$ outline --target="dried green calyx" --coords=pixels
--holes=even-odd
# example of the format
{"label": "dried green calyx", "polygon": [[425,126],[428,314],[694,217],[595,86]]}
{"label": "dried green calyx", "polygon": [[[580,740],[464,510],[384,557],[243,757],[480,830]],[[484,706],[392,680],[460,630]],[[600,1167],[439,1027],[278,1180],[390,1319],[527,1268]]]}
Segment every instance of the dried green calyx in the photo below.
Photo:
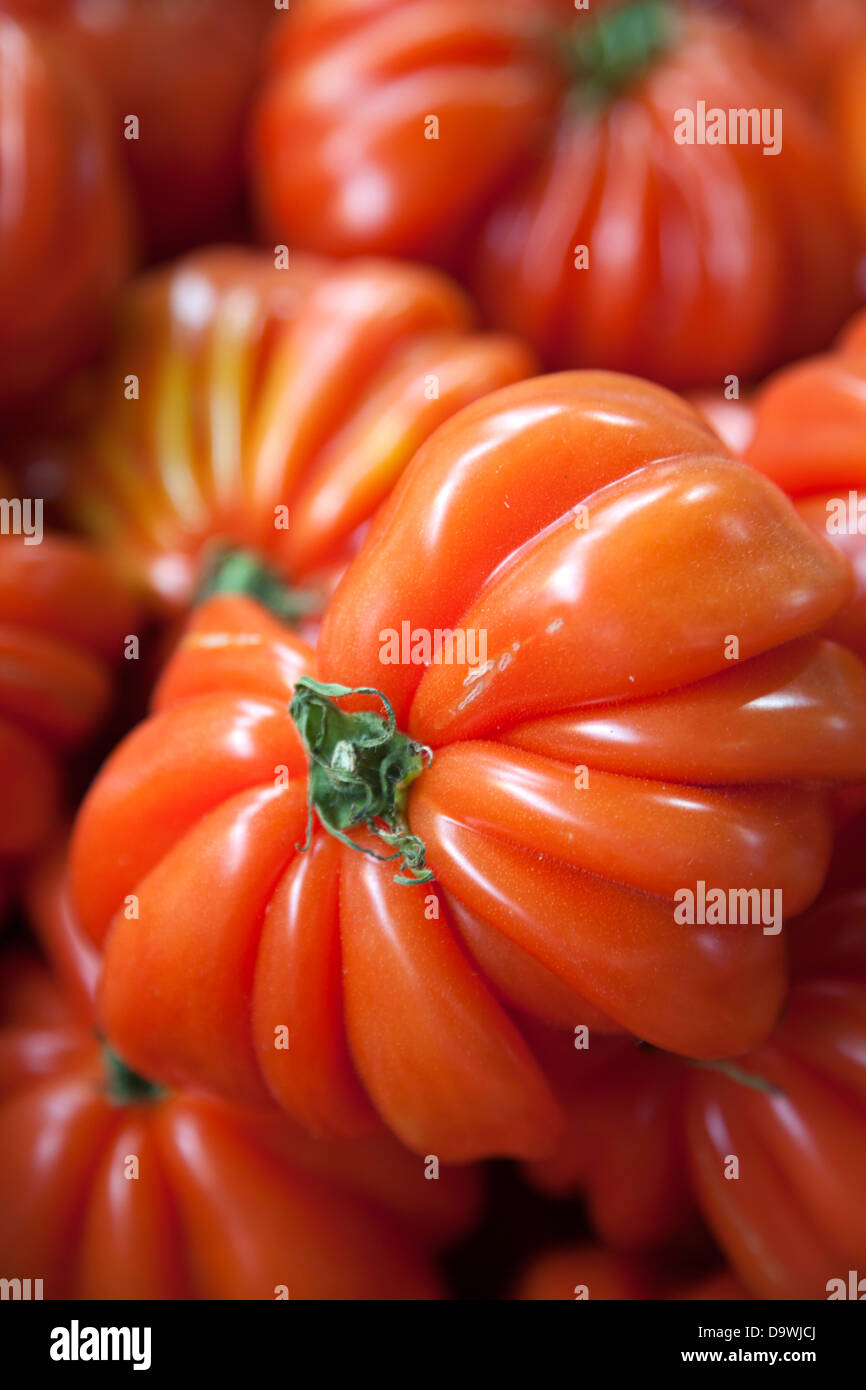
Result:
{"label": "dried green calyx", "polygon": [[[410,832],[406,818],[407,788],[432,760],[432,751],[397,729],[393,709],[386,697],[375,688],[353,688],[302,678],[297,684],[289,709],[309,758],[307,838],[301,849],[309,848],[314,812],[325,829],[349,847],[384,861],[399,859],[402,872],[393,877],[398,884],[415,884],[429,881],[434,875],[425,865],[425,845]],[[368,710],[352,712],[343,711],[336,701],[351,695],[372,695],[382,703],[384,714]],[[392,851],[381,855],[353,840],[349,832],[363,827]]]}
{"label": "dried green calyx", "polygon": [[278,573],[253,551],[235,547],[227,543],[213,542],[208,548],[202,560],[201,574],[195,597],[197,603],[219,594],[244,595],[254,599],[289,625],[295,624],[306,618],[320,614],[324,605],[324,596],[315,590],[290,587]]}
{"label": "dried green calyx", "polygon": [[577,26],[557,39],[561,59],[574,84],[574,92],[579,104],[590,107],[603,105],[631,86],[671,47],[676,35],[676,10],[669,0],[633,0],[606,13],[591,23]]}

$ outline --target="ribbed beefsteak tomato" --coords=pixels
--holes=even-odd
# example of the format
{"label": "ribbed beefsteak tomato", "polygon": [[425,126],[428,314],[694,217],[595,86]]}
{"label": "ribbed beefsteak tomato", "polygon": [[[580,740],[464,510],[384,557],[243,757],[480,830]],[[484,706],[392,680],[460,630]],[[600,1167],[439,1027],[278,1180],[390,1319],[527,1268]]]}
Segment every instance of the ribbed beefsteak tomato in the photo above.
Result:
{"label": "ribbed beefsteak tomato", "polygon": [[107,313],[129,263],[129,233],[124,194],[103,113],[82,72],[67,54],[41,34],[15,23],[0,12],[0,351],[0,405],[5,407],[33,397],[91,354],[107,328]]}
{"label": "ribbed beefsteak tomato", "polygon": [[847,49],[837,67],[833,93],[836,127],[841,144],[849,192],[860,221],[861,231],[866,235],[866,34]]}
{"label": "ribbed beefsteak tomato", "polygon": [[690,401],[711,424],[728,449],[740,458],[751,440],[753,429],[753,410],[750,396],[742,397],[731,397],[719,390],[695,392],[689,396]]}
{"label": "ribbed beefsteak tomato", "polygon": [[[866,672],[853,654],[816,634],[849,595],[848,567],[828,543],[812,535],[772,483],[725,456],[715,435],[686,404],[661,389],[624,377],[577,372],[520,383],[476,402],[437,430],[407,469],[329,605],[317,657],[251,600],[224,596],[200,607],[155,695],[153,715],[115,751],[84,802],[72,841],[72,886],[84,930],[105,949],[100,1003],[105,1031],[133,1067],[167,1082],[195,1080],[240,1098],[270,1092],[301,1122],[328,1133],[363,1131],[376,1110],[410,1148],[460,1160],[486,1153],[544,1154],[555,1144],[559,1110],[510,1010],[570,1028],[592,1022],[700,1058],[732,1055],[758,1043],[773,1026],[785,992],[783,952],[775,927],[677,923],[673,895],[699,880],[722,890],[777,890],[791,916],[818,893],[831,848],[830,787],[866,775]],[[451,661],[430,657],[438,634],[448,637]],[[474,638],[487,649],[478,665],[468,651]],[[303,852],[309,792],[312,837]],[[288,1026],[291,1049],[273,1046]]]}
{"label": "ribbed beefsteak tomato", "polygon": [[[113,685],[112,668],[122,661],[124,638],[134,630],[134,608],[108,561],[83,542],[47,532],[37,540],[36,531],[30,537],[16,534],[0,535],[0,761],[4,791],[0,801],[0,878],[8,880],[11,865],[44,847],[59,812],[62,756],[92,736],[108,707]],[[23,505],[0,480],[3,505]]]}
{"label": "ribbed beefsteak tomato", "polygon": [[857,582],[851,600],[826,629],[829,635],[866,657],[866,314],[855,316],[833,351],[790,367],[769,380],[755,398],[751,439],[743,455],[748,463],[769,477],[791,496],[804,520],[818,533],[825,535],[850,561]]}
{"label": "ribbed beefsteak tomato", "polygon": [[266,227],[293,245],[343,255],[362,251],[413,256],[443,264],[471,282],[492,322],[517,332],[535,345],[547,366],[613,367],[679,386],[710,385],[731,373],[755,377],[786,359],[823,346],[853,305],[853,232],[836,148],[801,94],[786,81],[760,35],[684,4],[655,0],[578,9],[567,0],[307,0],[278,29],[270,74],[257,109],[254,141],[256,178]]}
{"label": "ribbed beefsteak tomato", "polygon": [[[690,1081],[686,1113],[690,1171],[700,1208],[734,1267],[752,1291],[765,1298],[851,1298],[849,1270],[866,1270],[866,1213],[863,1196],[866,1167],[866,891],[824,901],[791,929],[793,982],[785,1015],[766,1044],[739,1062],[742,1071],[766,1083],[770,1090],[742,1084],[737,1078],[705,1071]],[[738,1160],[738,1179],[731,1179],[731,1154]],[[860,1282],[856,1297],[866,1296],[866,1284]]]}
{"label": "ribbed beefsteak tomato", "polygon": [[[7,954],[0,964],[0,1185],[5,1197],[0,1233],[0,1261],[6,1278],[39,1279],[46,1299],[425,1299],[439,1296],[439,1287],[418,1232],[401,1233],[395,1216],[408,1190],[407,1157],[393,1144],[344,1152],[341,1173],[332,1173],[316,1171],[316,1158],[295,1156],[290,1126],[279,1116],[256,1115],[197,1094],[166,1094],[133,1075],[95,1040],[88,1023],[35,958]],[[365,1194],[369,1172],[374,1186],[392,1185],[398,1195],[376,1203]],[[416,1207],[423,1206],[425,1184],[421,1164],[415,1161]]]}
{"label": "ribbed beefsteak tomato", "polygon": [[826,892],[812,910],[787,928],[792,958],[792,986],[784,1016],[766,1043],[733,1063],[694,1071],[675,1058],[617,1040],[593,1037],[587,1051],[567,1053],[559,1043],[547,1045],[548,1072],[556,1073],[568,1111],[568,1133],[557,1156],[531,1167],[534,1182],[552,1196],[587,1191],[594,1226],[604,1239],[623,1249],[638,1250],[672,1239],[698,1211],[709,1224],[734,1268],[755,1296],[783,1299],[849,1297],[849,1269],[864,1269],[866,1238],[862,1199],[866,1145],[866,890],[852,885]]}
{"label": "ribbed beefsteak tomato", "polygon": [[[81,0],[0,0],[0,12],[41,24],[63,51],[78,62],[107,110],[115,148],[130,174],[149,250],[165,255],[197,241],[212,241],[232,230],[240,201],[244,168],[243,140],[246,109],[254,88],[263,36],[274,15],[274,6],[250,0],[156,0],[112,0],[82,5]],[[138,121],[137,129],[128,123],[131,116]]]}
{"label": "ribbed beefsteak tomato", "polygon": [[94,424],[70,479],[69,503],[74,520],[99,539],[144,589],[175,610],[188,602],[202,575],[202,551],[209,540],[251,548],[287,578],[313,585],[324,569],[343,566],[362,528],[426,436],[444,419],[482,394],[532,373],[532,357],[516,340],[473,332],[473,312],[464,294],[438,271],[363,260],[339,266],[293,255],[288,268],[277,268],[273,257],[242,249],[199,252],[141,279],[124,301],[116,346],[93,405]]}

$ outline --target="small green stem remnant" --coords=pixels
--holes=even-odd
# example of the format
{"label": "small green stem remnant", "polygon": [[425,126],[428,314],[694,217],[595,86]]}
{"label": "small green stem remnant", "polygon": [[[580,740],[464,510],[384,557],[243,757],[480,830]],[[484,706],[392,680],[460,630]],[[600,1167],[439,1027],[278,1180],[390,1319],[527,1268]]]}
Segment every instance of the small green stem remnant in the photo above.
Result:
{"label": "small green stem remnant", "polygon": [[161,1099],[167,1094],[163,1088],[146,1080],[131,1070],[107,1044],[103,1044],[103,1063],[106,1077],[105,1092],[112,1103],[118,1105],[151,1103]]}
{"label": "small green stem remnant", "polygon": [[596,107],[603,105],[631,86],[671,45],[675,38],[676,16],[671,0],[633,0],[598,18],[588,26],[583,25],[556,37],[561,59],[574,84],[575,96],[581,105]]}
{"label": "small green stem remnant", "polygon": [[706,1069],[717,1073],[738,1084],[765,1094],[775,1096],[781,1096],[785,1093],[778,1087],[761,1076],[747,1071],[731,1061],[721,1060],[706,1061],[695,1059],[683,1059],[691,1066],[697,1069]]}
{"label": "small green stem remnant", "polygon": [[[300,850],[309,848],[314,810],[326,830],[349,847],[384,861],[400,858],[403,873],[394,875],[395,883],[412,884],[430,881],[434,875],[425,865],[425,845],[410,832],[406,817],[406,795],[409,785],[432,760],[432,749],[417,743],[397,729],[392,707],[383,693],[374,688],[354,688],[319,682],[305,676],[298,681],[289,709],[309,758],[307,838]],[[373,695],[383,704],[385,715],[370,710],[350,713],[341,710],[335,700],[352,695]],[[394,852],[381,856],[355,842],[347,832],[362,825]]]}
{"label": "small green stem remnant", "polygon": [[202,563],[202,573],[195,597],[197,603],[219,594],[238,594],[254,598],[271,612],[289,624],[295,624],[305,618],[320,614],[324,605],[324,596],[312,590],[293,588],[287,585],[276,571],[269,566],[253,551],[216,542],[206,553]]}
{"label": "small green stem remnant", "polygon": [[775,1096],[782,1096],[785,1092],[761,1076],[750,1072],[739,1066],[733,1061],[724,1059],[706,1060],[690,1058],[667,1052],[639,1038],[636,1045],[644,1050],[675,1058],[684,1064],[697,1069],[706,1069],[717,1073],[738,1084],[765,1094]]}

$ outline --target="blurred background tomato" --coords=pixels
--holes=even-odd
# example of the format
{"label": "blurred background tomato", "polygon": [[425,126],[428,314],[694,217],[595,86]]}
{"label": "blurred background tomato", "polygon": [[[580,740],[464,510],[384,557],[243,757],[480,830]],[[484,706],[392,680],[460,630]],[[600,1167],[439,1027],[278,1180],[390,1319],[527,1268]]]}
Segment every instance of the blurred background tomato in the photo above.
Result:
{"label": "blurred background tomato", "polygon": [[107,331],[109,311],[133,257],[125,194],[104,110],[83,69],[69,60],[57,39],[17,25],[0,12],[0,409],[45,395],[61,377],[90,357]]}
{"label": "blurred background tomato", "polygon": [[[42,25],[65,55],[86,73],[93,95],[100,97],[108,119],[113,151],[130,175],[144,247],[152,254],[164,255],[201,241],[211,241],[243,229],[243,145],[246,110],[253,93],[263,38],[274,17],[274,6],[257,0],[0,0],[0,12]],[[137,138],[131,138],[130,115],[138,119]]]}
{"label": "blurred background tomato", "polygon": [[[342,255],[364,251],[417,257],[446,265],[471,284],[491,322],[527,337],[548,366],[612,367],[681,387],[707,385],[729,372],[751,377],[826,342],[854,301],[855,232],[846,199],[839,151],[800,82],[791,48],[731,10],[664,0],[635,0],[578,11],[564,0],[328,0],[307,0],[276,32],[253,129],[254,176],[265,231],[302,247]],[[750,110],[781,127],[715,144],[698,132],[675,139],[680,113],[701,107],[723,111]]]}

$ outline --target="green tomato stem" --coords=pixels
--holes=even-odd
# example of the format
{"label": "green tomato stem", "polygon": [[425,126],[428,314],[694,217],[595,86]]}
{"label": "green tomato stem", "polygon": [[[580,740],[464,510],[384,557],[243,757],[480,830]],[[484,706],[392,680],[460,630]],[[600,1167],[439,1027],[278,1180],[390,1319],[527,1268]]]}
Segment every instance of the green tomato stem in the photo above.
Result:
{"label": "green tomato stem", "polygon": [[[393,877],[397,884],[414,884],[430,881],[434,875],[425,865],[426,848],[421,840],[410,831],[406,817],[407,788],[432,760],[433,752],[397,729],[392,706],[379,689],[363,687],[355,689],[336,684],[326,684],[304,677],[297,683],[289,711],[297,727],[309,759],[307,836],[301,852],[310,847],[314,811],[325,830],[350,848],[384,861],[400,859],[402,872]],[[365,711],[347,713],[335,701],[350,695],[372,695],[381,702],[385,712]],[[380,855],[354,841],[348,832],[363,826],[393,852]]]}
{"label": "green tomato stem", "polygon": [[202,562],[202,571],[194,602],[200,603],[217,594],[237,594],[254,598],[271,612],[290,625],[320,613],[324,606],[324,596],[316,591],[290,587],[284,582],[280,575],[254,552],[215,541],[205,555]]}
{"label": "green tomato stem", "polygon": [[644,1040],[638,1040],[637,1044],[641,1049],[676,1058],[676,1060],[690,1067],[712,1071],[742,1086],[769,1095],[780,1096],[785,1093],[777,1086],[758,1074],[750,1072],[733,1061],[725,1059],[704,1060],[685,1057],[679,1054],[669,1053]]}
{"label": "green tomato stem", "polygon": [[103,1044],[103,1062],[106,1078],[105,1093],[113,1104],[122,1105],[152,1103],[163,1098],[167,1093],[163,1088],[146,1080],[131,1070],[107,1044]]}

